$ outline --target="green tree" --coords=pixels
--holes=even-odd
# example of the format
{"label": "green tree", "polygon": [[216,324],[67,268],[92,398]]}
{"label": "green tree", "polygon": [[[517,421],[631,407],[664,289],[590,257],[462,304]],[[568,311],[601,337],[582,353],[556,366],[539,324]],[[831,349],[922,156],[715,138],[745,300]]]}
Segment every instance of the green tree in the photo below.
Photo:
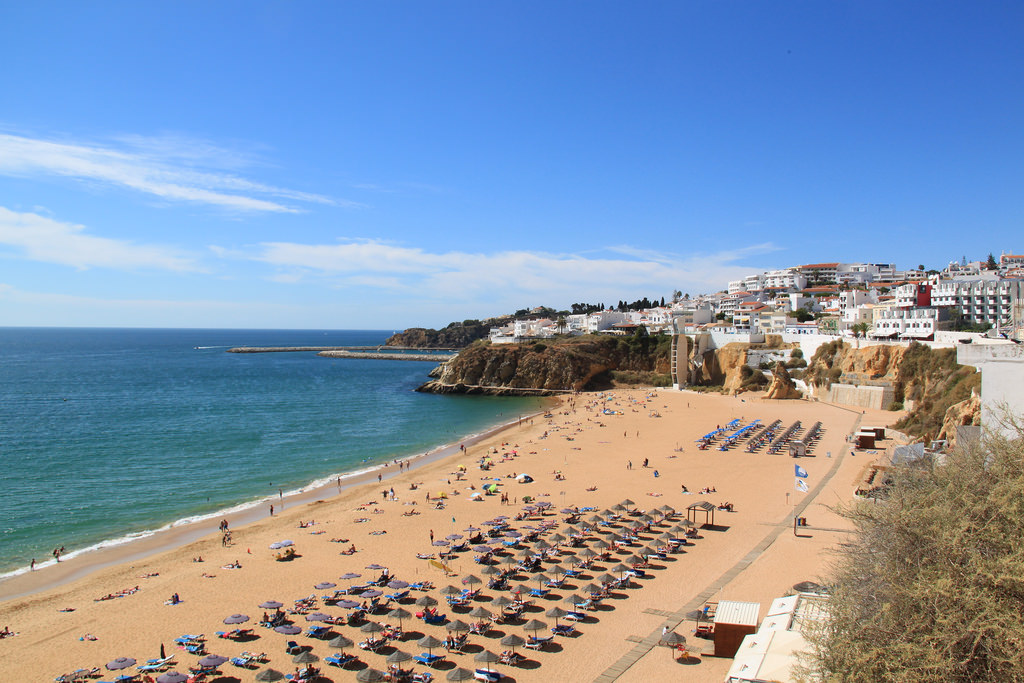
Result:
{"label": "green tree", "polygon": [[985,268],[988,270],[995,270],[998,266],[996,261],[992,253],[990,253],[987,258]]}
{"label": "green tree", "polygon": [[972,448],[956,449],[941,464],[928,460],[887,471],[880,495],[882,503],[855,502],[838,510],[856,527],[856,533],[840,545],[827,621],[810,636],[814,646],[804,671],[823,680],[853,683],[946,681],[972,683],[1024,681],[1024,555],[1021,551],[1021,530],[1024,526],[1024,431],[1015,423],[1015,439],[991,435]]}
{"label": "green tree", "polygon": [[802,307],[797,309],[792,313],[798,322],[806,322],[814,319],[814,315]]}

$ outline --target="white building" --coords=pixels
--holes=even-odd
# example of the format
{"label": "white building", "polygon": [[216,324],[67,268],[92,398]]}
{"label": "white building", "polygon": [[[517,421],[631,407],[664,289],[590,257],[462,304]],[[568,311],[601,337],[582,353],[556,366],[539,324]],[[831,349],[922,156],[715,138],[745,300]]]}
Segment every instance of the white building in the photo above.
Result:
{"label": "white building", "polygon": [[891,308],[893,309],[879,311],[874,319],[874,325],[871,335],[876,338],[889,339],[933,339],[935,332],[939,330],[941,322],[949,319],[946,311],[933,308]]}
{"label": "white building", "polygon": [[930,294],[931,306],[958,309],[965,320],[973,324],[989,323],[994,327],[1005,329],[1021,326],[1021,307],[1024,300],[1024,280],[995,280],[984,278],[965,280],[940,281],[932,284]]}

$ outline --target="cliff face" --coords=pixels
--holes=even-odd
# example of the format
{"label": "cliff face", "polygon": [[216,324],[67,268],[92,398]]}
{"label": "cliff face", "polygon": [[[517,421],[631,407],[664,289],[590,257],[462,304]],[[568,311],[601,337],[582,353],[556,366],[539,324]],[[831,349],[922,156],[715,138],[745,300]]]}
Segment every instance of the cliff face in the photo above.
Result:
{"label": "cliff face", "polygon": [[741,385],[740,369],[746,364],[748,344],[744,343],[731,343],[720,348],[704,352],[700,372],[699,383],[705,385],[722,385],[729,394],[735,393]]}
{"label": "cliff face", "polygon": [[402,332],[392,335],[386,342],[386,346],[398,346],[420,348],[463,348],[478,340],[487,338],[491,327],[505,324],[512,318],[506,317],[484,321],[468,320],[460,323],[454,322],[442,329],[438,330],[426,328],[410,328]]}
{"label": "cliff face", "polygon": [[913,343],[906,347],[901,346],[879,345],[858,349],[838,340],[819,348],[806,370],[805,379],[817,389],[833,383],[856,384],[889,384],[893,387],[897,404],[905,403],[910,413],[894,426],[909,434],[922,437],[935,438],[942,429],[947,410],[954,404],[967,400],[974,389],[980,388],[980,378],[973,369],[956,363],[955,349],[933,349],[927,346]]}
{"label": "cliff face", "polygon": [[420,387],[420,391],[439,393],[535,394],[546,392],[576,391],[605,389],[612,385],[611,371],[618,370],[641,372],[668,372],[667,345],[656,340],[633,340],[605,337],[583,337],[553,342],[500,345],[478,344],[464,350],[455,358],[438,367],[436,378]]}
{"label": "cliff face", "polygon": [[980,425],[981,403],[978,392],[972,392],[971,397],[965,400],[950,406],[946,411],[944,415],[942,427],[937,438],[947,440],[951,446],[955,443],[957,426]]}

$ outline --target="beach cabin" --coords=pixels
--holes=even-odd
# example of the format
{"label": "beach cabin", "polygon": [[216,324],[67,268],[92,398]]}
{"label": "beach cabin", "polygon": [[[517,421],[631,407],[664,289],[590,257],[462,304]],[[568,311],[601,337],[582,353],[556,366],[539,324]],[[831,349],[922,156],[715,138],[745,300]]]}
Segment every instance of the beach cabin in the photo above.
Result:
{"label": "beach cabin", "polygon": [[874,430],[870,431],[861,431],[856,434],[855,437],[856,448],[863,449],[874,449],[875,447],[876,436]]}
{"label": "beach cabin", "polygon": [[801,440],[794,440],[789,443],[789,453],[791,457],[803,457],[807,455],[807,444]]}
{"label": "beach cabin", "polygon": [[760,603],[732,601],[719,601],[714,618],[714,656],[731,658],[735,656],[745,636],[755,633],[758,627],[758,620],[760,609]]}

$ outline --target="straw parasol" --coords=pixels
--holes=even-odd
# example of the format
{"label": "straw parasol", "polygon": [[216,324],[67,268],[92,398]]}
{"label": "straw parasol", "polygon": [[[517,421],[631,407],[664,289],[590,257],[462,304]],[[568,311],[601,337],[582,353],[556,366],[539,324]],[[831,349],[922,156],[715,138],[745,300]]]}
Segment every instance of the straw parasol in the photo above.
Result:
{"label": "straw parasol", "polygon": [[469,616],[476,617],[474,618],[489,619],[494,615],[491,612],[482,606],[476,606],[469,612]]}
{"label": "straw parasol", "polygon": [[304,651],[292,657],[292,662],[298,664],[310,664],[319,660],[318,656],[309,651]]}
{"label": "straw parasol", "polygon": [[336,649],[343,649],[354,645],[355,642],[343,635],[339,635],[329,641],[328,640],[328,646]]}
{"label": "straw parasol", "polygon": [[545,623],[535,619],[532,619],[524,624],[522,628],[526,631],[537,631],[546,630],[547,626]]}
{"label": "straw parasol", "polygon": [[384,630],[383,626],[376,622],[370,621],[360,626],[360,632],[370,634],[380,632]]}
{"label": "straw parasol", "polygon": [[447,623],[445,627],[448,632],[453,632],[457,633],[464,632],[468,632],[470,629],[469,625],[464,622],[460,620],[455,620]]}
{"label": "straw parasol", "polygon": [[432,597],[428,595],[423,595],[415,601],[416,605],[424,607],[432,607],[437,605],[438,603],[437,599]]}
{"label": "straw parasol", "polygon": [[285,679],[285,674],[272,668],[268,668],[260,671],[255,675],[255,680],[261,682],[275,682]]}
{"label": "straw parasol", "polygon": [[446,675],[446,679],[449,681],[465,681],[473,679],[475,674],[471,670],[459,667],[451,670]]}
{"label": "straw parasol", "polygon": [[356,673],[356,680],[365,683],[377,683],[386,680],[387,676],[384,672],[368,667]]}
{"label": "straw parasol", "polygon": [[396,650],[385,659],[390,664],[399,664],[413,659],[413,655],[400,650]]}
{"label": "straw parasol", "polygon": [[501,645],[514,649],[519,646],[525,645],[526,641],[522,637],[515,634],[509,634],[499,641]]}

